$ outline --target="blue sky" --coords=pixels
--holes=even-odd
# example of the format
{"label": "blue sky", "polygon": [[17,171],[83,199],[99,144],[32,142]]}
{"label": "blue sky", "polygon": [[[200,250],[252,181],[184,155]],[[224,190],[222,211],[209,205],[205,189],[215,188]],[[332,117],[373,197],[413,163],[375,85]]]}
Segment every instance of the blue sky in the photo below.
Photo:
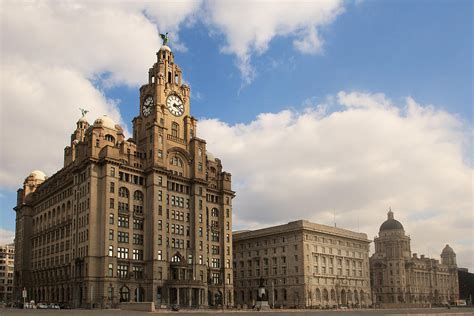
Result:
{"label": "blue sky", "polygon": [[[336,2],[338,13],[329,14],[329,21],[312,23],[308,18],[287,32],[275,27],[262,46],[256,48],[246,42],[239,41],[239,25],[225,25],[226,15],[214,7],[221,5],[211,1],[186,6],[186,15],[157,8],[141,8],[132,14],[148,19],[137,24],[138,32],[100,37],[91,40],[92,45],[74,43],[66,48],[61,47],[62,41],[67,44],[68,30],[87,40],[91,34],[81,35],[75,26],[84,27],[83,21],[64,18],[61,10],[40,9],[36,11],[43,24],[49,25],[49,19],[64,24],[64,35],[59,29],[52,35],[41,23],[32,44],[21,42],[20,14],[22,4],[5,3],[2,33],[2,64],[13,77],[29,63],[49,73],[38,79],[40,86],[34,88],[42,93],[28,95],[28,104],[22,107],[15,87],[2,89],[2,135],[8,135],[8,122],[17,121],[17,116],[10,108],[33,108],[50,100],[66,108],[63,123],[38,127],[40,132],[52,129],[57,146],[46,153],[20,161],[28,152],[17,152],[3,144],[2,173],[6,175],[0,184],[1,228],[6,236],[14,229],[14,213],[12,209],[16,201],[16,190],[30,170],[40,168],[50,174],[61,167],[62,152],[79,114],[78,107],[92,107],[91,115],[107,113],[128,126],[130,132],[132,118],[138,114],[138,90],[140,82],[144,83],[155,52],[159,49],[158,30],[171,32],[171,46],[192,92],[191,113],[201,121],[203,133],[210,138],[209,146],[233,173],[238,198],[235,212],[237,227],[259,227],[289,220],[288,209],[267,222],[258,217],[246,201],[255,197],[245,185],[256,182],[233,159],[243,161],[249,155],[226,152],[224,141],[212,138],[212,131],[219,130],[250,146],[252,137],[268,137],[263,132],[266,123],[296,129],[299,121],[315,119],[304,114],[308,107],[314,111],[322,104],[327,105],[326,112],[317,118],[313,127],[319,127],[344,115],[354,108],[368,108],[371,101],[381,104],[390,103],[391,107],[402,112],[394,121],[402,121],[409,115],[404,112],[409,98],[419,105],[414,116],[427,119],[419,124],[433,129],[423,134],[429,143],[432,135],[442,133],[444,141],[417,155],[436,156],[443,147],[454,151],[447,161],[464,160],[458,169],[449,167],[449,176],[435,180],[444,185],[446,179],[462,179],[461,184],[472,176],[472,168],[465,162],[472,159],[472,88],[473,6],[471,1],[364,1]],[[428,225],[429,220],[441,221],[450,207],[460,216],[471,216],[464,231],[472,230],[472,203],[467,192],[460,198],[465,204],[446,204],[445,208],[423,202],[432,198],[428,194],[420,199],[394,205],[403,219],[413,221],[412,230]],[[375,208],[373,200],[378,200],[377,207],[384,206],[374,220],[361,210],[357,222],[365,222],[370,238],[377,232],[378,225],[384,220],[389,201],[396,204],[404,195],[398,192],[376,199],[369,189],[361,190],[352,187],[351,194],[366,197],[366,201],[355,207],[369,212]],[[314,26],[321,47],[315,44],[308,53],[295,47],[295,42]],[[465,236],[451,242],[464,251],[465,265],[474,267],[472,238],[466,242]],[[354,129],[339,129],[342,135],[332,133],[334,126],[325,126],[321,138],[324,144],[336,144]],[[314,214],[304,208],[300,216],[324,223],[330,222],[327,209],[315,207]],[[346,188],[336,182],[324,185],[333,188],[331,194],[342,194]],[[243,70],[243,57],[248,57],[248,65],[254,75],[249,79]],[[44,122],[56,121],[53,112],[61,118],[62,112],[51,109]],[[403,165],[404,155],[392,148],[387,150]],[[339,156],[357,154],[333,145]],[[349,228],[359,227],[353,218],[341,220]],[[110,58],[110,63],[88,52],[95,50]],[[427,173],[436,172],[439,161],[426,161],[432,167]],[[37,117],[24,120],[27,126],[36,126]],[[340,205],[341,214],[350,214],[350,206]],[[63,93],[61,102],[56,94],[66,87],[75,87]],[[449,187],[442,192],[456,196],[456,188]],[[139,52],[133,50],[134,41],[146,48]],[[57,46],[64,50],[59,58],[53,59]],[[97,24],[105,28],[121,22],[118,18],[108,24]],[[323,164],[329,170],[340,170],[328,162]],[[259,23],[276,23],[263,16]],[[19,143],[35,146],[28,141],[31,134]],[[176,22],[169,22],[168,15],[177,15]],[[363,139],[359,142],[364,146],[373,142]],[[272,177],[274,170],[258,178]],[[425,235],[419,233],[420,247]],[[298,194],[290,195],[289,200],[298,198]],[[243,14],[239,23],[247,23]],[[275,116],[263,117],[263,113],[271,113]],[[366,111],[367,116],[379,114]],[[403,126],[409,130],[411,121]],[[53,57],[46,56],[50,48]],[[111,8],[98,8],[106,12]],[[310,142],[313,136],[305,135]],[[436,243],[433,252],[438,253]],[[225,142],[234,142],[232,137]],[[310,157],[317,162],[319,157]]]}
{"label": "blue sky", "polygon": [[[191,28],[182,28],[179,39],[188,47],[187,53],[175,52],[176,60],[182,68],[195,96],[192,105],[193,115],[197,117],[218,118],[228,123],[249,122],[262,112],[275,112],[290,107],[302,110],[304,99],[313,98],[320,100],[341,90],[383,91],[394,100],[411,96],[424,104],[431,104],[457,114],[472,122],[472,6],[469,1],[363,1],[360,5],[349,4],[345,12],[332,24],[323,29],[324,51],[322,55],[304,55],[293,50],[290,37],[277,37],[272,39],[268,51],[252,58],[258,75],[251,84],[241,89],[242,81],[233,56],[220,53],[222,36],[210,36],[206,26],[198,22]],[[121,100],[120,109],[125,122],[129,123],[137,113],[138,90],[133,87],[119,86],[105,91],[108,97]]]}

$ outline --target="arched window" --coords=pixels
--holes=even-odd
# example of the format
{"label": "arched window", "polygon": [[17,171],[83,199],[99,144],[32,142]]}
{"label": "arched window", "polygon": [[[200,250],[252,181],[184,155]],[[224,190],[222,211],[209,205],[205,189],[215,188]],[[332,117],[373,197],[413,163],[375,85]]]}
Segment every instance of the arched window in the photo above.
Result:
{"label": "arched window", "polygon": [[213,208],[211,212],[211,215],[215,217],[218,217],[219,215],[219,210],[217,208]]}
{"label": "arched window", "polygon": [[129,198],[129,191],[128,189],[124,187],[120,187],[119,190],[119,197]]}
{"label": "arched window", "polygon": [[113,143],[115,142],[115,139],[112,135],[108,134],[106,135],[105,136],[105,140],[109,141]]}
{"label": "arched window", "polygon": [[171,128],[172,136],[179,137],[179,124],[175,122],[173,122]]}
{"label": "arched window", "polygon": [[139,201],[143,201],[143,193],[141,191],[137,190],[134,193],[134,200]]}

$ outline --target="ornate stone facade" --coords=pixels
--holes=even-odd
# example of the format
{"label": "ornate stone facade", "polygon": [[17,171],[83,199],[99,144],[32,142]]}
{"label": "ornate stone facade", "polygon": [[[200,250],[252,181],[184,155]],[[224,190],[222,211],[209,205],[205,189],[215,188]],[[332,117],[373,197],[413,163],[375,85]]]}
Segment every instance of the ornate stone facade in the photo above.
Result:
{"label": "ornate stone facade", "polygon": [[371,281],[375,303],[382,307],[416,307],[429,306],[433,304],[445,304],[458,299],[459,293],[458,279],[456,261],[456,255],[451,247],[446,245],[441,254],[441,263],[436,259],[427,258],[423,255],[411,254],[410,243],[410,237],[406,236],[402,224],[394,218],[393,212],[389,210],[387,220],[380,226],[379,236],[374,239],[375,247],[375,253],[370,257],[371,273]]}
{"label": "ornate stone facade", "polygon": [[71,136],[71,143],[64,151],[64,167],[48,179],[41,171],[32,172],[18,191],[16,211],[16,245],[18,254],[15,268],[16,296],[26,286],[28,297],[37,301],[66,302],[75,307],[108,307],[124,301],[152,301],[158,306],[173,304],[185,306],[233,305],[232,254],[232,204],[231,175],[223,170],[221,161],[206,151],[206,142],[196,136],[197,121],[190,115],[190,88],[182,81],[182,74],[169,47],[163,45],[157,54],[157,60],[148,73],[148,83],[140,87],[139,114],[133,121],[133,138],[126,139],[122,128],[107,116],[99,117],[92,125],[82,116]]}
{"label": "ornate stone facade", "polygon": [[282,225],[251,231],[234,232],[234,272],[235,304],[250,307],[255,304],[260,277],[264,280],[270,306],[281,307],[295,307],[304,308],[333,306],[345,304],[355,307],[365,307],[371,305],[369,274],[369,241],[366,234],[353,232],[343,229],[313,223],[303,220]]}

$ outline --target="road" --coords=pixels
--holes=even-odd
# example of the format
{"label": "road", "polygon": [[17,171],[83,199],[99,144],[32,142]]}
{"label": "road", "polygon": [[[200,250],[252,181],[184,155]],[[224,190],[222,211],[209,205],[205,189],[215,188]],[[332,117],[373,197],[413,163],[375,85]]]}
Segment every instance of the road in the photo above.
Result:
{"label": "road", "polygon": [[337,315],[348,316],[382,316],[389,315],[393,316],[414,315],[424,316],[429,314],[442,316],[447,315],[459,316],[470,315],[474,315],[474,307],[472,308],[453,308],[449,309],[445,308],[419,309],[383,310],[347,310],[343,311],[337,310],[322,311],[312,310],[287,310],[265,311],[255,312],[257,311],[229,311],[213,310],[209,311],[195,310],[181,310],[178,312],[162,311],[151,313],[135,311],[115,310],[84,310],[80,309],[70,310],[32,310],[10,309],[0,309],[0,316],[18,315],[25,316],[33,316],[37,315],[46,316],[52,315],[79,316],[139,316],[158,314],[168,316],[183,314],[189,314],[193,316],[204,316],[212,314],[224,315],[241,314],[244,316],[254,316],[265,314],[275,314],[278,316],[308,316],[312,315],[319,316],[333,316]]}

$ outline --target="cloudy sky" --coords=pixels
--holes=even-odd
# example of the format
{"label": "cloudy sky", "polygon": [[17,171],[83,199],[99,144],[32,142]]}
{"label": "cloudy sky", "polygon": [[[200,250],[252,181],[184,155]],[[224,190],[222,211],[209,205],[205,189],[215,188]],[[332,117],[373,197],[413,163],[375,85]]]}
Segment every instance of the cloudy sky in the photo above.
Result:
{"label": "cloudy sky", "polygon": [[170,32],[171,46],[192,92],[191,113],[200,120],[197,135],[207,140],[209,150],[222,159],[225,169],[233,174],[235,229],[263,227],[302,218],[324,224],[337,226],[367,233],[373,239],[390,206],[412,239],[412,251],[438,258],[446,242],[457,252],[459,265],[474,270],[473,157],[472,1],[397,1],[210,1],[4,1],[0,5],[1,44],[0,173],[0,243],[13,240],[16,191],[31,170],[40,169],[50,175],[61,168],[64,149],[80,115],[79,107],[88,108],[90,121],[103,114],[108,114],[130,131],[132,118],[138,114],[138,87],[146,82],[148,69],[154,62],[160,45],[159,32]]}

